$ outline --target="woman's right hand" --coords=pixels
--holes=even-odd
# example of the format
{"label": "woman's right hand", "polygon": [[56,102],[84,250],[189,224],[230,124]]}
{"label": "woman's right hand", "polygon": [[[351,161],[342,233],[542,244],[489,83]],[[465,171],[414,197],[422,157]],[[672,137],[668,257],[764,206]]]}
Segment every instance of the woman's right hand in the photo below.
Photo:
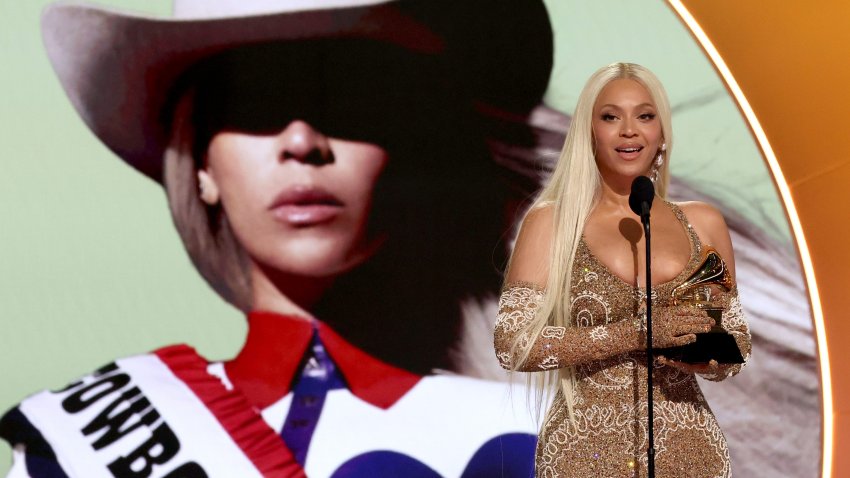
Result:
{"label": "woman's right hand", "polygon": [[[692,306],[681,305],[677,306],[660,307],[652,311],[653,348],[665,348],[685,345],[696,341],[696,334],[709,332],[716,322],[707,315],[705,311]],[[645,348],[646,341],[644,336],[642,348]]]}

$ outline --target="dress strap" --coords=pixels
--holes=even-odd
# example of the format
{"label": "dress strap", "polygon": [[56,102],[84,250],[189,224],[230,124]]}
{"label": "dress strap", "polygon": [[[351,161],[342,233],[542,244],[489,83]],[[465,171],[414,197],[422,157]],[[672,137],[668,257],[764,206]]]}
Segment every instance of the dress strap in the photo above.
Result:
{"label": "dress strap", "polygon": [[682,225],[687,233],[692,245],[692,256],[699,256],[702,250],[702,244],[697,233],[696,232],[685,214],[678,205],[665,200],[665,202],[671,209],[676,217]]}

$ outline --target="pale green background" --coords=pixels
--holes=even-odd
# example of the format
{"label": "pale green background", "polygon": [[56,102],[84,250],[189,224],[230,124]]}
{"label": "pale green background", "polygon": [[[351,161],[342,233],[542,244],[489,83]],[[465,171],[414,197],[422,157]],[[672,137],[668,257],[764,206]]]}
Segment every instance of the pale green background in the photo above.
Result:
{"label": "pale green background", "polygon": [[[240,347],[245,329],[242,315],[222,302],[194,272],[173,228],[161,188],[124,165],[93,137],[72,109],[51,70],[41,44],[38,23],[43,1],[0,0],[0,51],[3,59],[0,80],[0,232],[0,365],[0,409],[7,409],[26,395],[45,387],[55,388],[118,357],[150,350],[169,343],[188,342],[212,360],[232,356]],[[556,64],[547,101],[553,106],[571,112],[583,82],[598,67],[614,61],[636,61],[655,71],[667,87],[675,113],[676,146],[672,166],[675,174],[700,182],[704,190],[724,198],[780,241],[789,244],[788,228],[769,175],[741,117],[709,63],[662,0],[548,0],[550,14],[556,27]],[[112,0],[109,4],[163,16],[170,11],[170,0]],[[0,446],[0,474],[8,470],[9,447]]]}

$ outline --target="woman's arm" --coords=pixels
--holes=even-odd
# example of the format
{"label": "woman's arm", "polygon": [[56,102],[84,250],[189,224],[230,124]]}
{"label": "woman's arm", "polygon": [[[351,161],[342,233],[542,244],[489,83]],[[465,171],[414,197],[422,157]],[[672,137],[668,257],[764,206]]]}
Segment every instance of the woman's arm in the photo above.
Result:
{"label": "woman's arm", "polygon": [[739,373],[749,360],[751,355],[751,334],[738,296],[737,287],[735,287],[727,293],[727,300],[728,306],[724,311],[722,317],[722,327],[733,336],[744,359],[744,363],[740,364],[723,364],[718,366],[717,369],[706,373],[699,373],[704,378],[713,381],[720,381],[724,379],[735,375]]}
{"label": "woman's arm", "polygon": [[[569,327],[545,326],[539,335],[532,340],[529,333],[521,330],[533,320],[537,308],[543,303],[544,290],[535,284],[526,282],[515,282],[507,284],[500,296],[498,317],[495,329],[494,338],[496,353],[500,364],[504,369],[528,372],[548,370],[606,358],[641,348],[643,335],[638,324],[625,320],[603,326],[591,327]],[[520,347],[525,348],[530,344],[529,354],[525,361],[517,364],[517,351],[510,350],[517,339]]]}
{"label": "woman's arm", "polygon": [[[714,381],[719,381],[737,374],[749,360],[752,346],[750,332],[738,294],[737,285],[723,295],[723,299],[727,306],[722,315],[721,326],[734,337],[744,359],[744,364],[726,364],[700,368],[688,367],[687,364],[668,363],[684,370],[700,374],[704,378]],[[734,253],[728,228],[722,214],[712,206],[701,202],[688,202],[680,205],[703,243],[714,247],[723,259],[731,273],[734,281],[735,275],[735,264]]]}

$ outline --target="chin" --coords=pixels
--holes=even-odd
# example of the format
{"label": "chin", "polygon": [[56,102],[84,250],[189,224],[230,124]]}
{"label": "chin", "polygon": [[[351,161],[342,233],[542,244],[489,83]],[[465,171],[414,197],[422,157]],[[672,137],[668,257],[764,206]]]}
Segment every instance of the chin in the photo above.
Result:
{"label": "chin", "polygon": [[627,169],[622,170],[621,173],[624,177],[636,178],[639,176],[647,176],[649,173],[649,168],[642,165],[636,165]]}
{"label": "chin", "polygon": [[348,244],[326,243],[311,241],[311,243],[297,247],[286,248],[278,253],[266,263],[276,270],[290,275],[320,278],[338,275],[353,268],[351,249]]}

